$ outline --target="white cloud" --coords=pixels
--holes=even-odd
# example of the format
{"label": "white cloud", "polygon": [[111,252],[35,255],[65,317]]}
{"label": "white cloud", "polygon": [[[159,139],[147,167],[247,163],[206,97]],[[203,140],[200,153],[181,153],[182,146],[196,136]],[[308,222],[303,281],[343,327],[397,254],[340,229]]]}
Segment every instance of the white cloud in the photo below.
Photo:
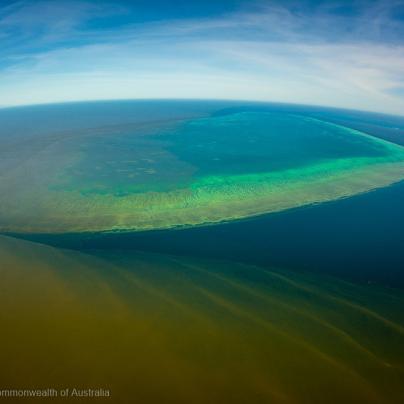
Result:
{"label": "white cloud", "polygon": [[[262,8],[259,12],[239,12],[218,18],[176,21],[130,25],[107,32],[87,31],[83,33],[93,39],[90,45],[86,43],[76,44],[68,48],[60,46],[48,51],[13,54],[13,62],[4,67],[0,75],[0,104],[7,105],[61,101],[119,98],[214,98],[262,100],[318,104],[404,114],[404,98],[401,91],[394,91],[404,86],[404,44],[399,41],[384,42],[361,38],[362,25],[366,23],[370,10],[352,21],[352,17],[340,17],[340,30],[352,25],[357,35],[341,35],[341,40],[330,40],[336,33],[326,36],[326,28],[330,21],[329,11],[320,10],[314,15],[303,17],[299,12],[294,13],[283,7]],[[372,38],[388,18],[389,9],[384,8],[375,26],[369,26]],[[77,22],[84,14],[85,6],[65,27],[76,32]],[[309,25],[313,26],[307,31],[303,30]]]}

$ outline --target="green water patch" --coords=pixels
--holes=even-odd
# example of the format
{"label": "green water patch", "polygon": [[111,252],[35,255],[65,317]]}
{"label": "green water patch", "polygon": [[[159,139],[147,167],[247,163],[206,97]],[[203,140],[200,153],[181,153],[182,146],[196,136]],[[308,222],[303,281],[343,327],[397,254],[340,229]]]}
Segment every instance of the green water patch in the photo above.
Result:
{"label": "green water patch", "polygon": [[[109,390],[114,403],[127,403],[129,399],[144,403],[314,403],[402,403],[404,368],[404,300],[402,292],[370,285],[359,286],[327,277],[299,274],[280,269],[268,269],[234,263],[170,256],[119,252],[90,254],[52,248],[47,246],[0,236],[1,275],[0,294],[0,315],[2,326],[0,338],[1,379],[3,389],[21,388],[22,379],[26,388],[101,388]],[[55,398],[55,402],[71,402],[65,398]]]}
{"label": "green water patch", "polygon": [[215,175],[234,175],[250,173],[262,173],[286,170],[291,168],[305,166],[316,163],[320,160],[327,160],[360,157],[382,157],[389,153],[384,145],[371,139],[359,138],[343,126],[333,125],[323,121],[297,115],[285,113],[253,112],[244,112],[235,114],[217,117],[202,118],[186,122],[163,136],[169,141],[168,150],[181,160],[193,165],[197,168],[196,176],[201,177]]}
{"label": "green water patch", "polygon": [[89,137],[82,141],[79,149],[82,156],[77,163],[66,169],[59,178],[59,189],[79,191],[86,194],[111,194],[119,196],[145,192],[163,192],[187,187],[197,179],[212,176],[230,176],[273,172],[314,164],[321,160],[328,160],[361,157],[384,157],[390,153],[386,145],[369,138],[354,136],[347,128],[311,118],[283,113],[261,113],[245,112],[219,117],[210,117],[181,122],[168,128],[159,127],[154,130],[110,133]]}
{"label": "green water patch", "polygon": [[116,197],[139,193],[154,192],[163,192],[178,188],[187,186],[195,170],[193,166],[181,161],[173,154],[167,151],[167,142],[156,139],[152,136],[148,136],[141,132],[129,133],[112,135],[105,135],[87,138],[80,146],[80,156],[76,163],[61,172],[55,185],[51,186],[51,190],[74,191],[79,190],[82,195],[112,195]]}
{"label": "green water patch", "polygon": [[109,129],[59,139],[49,143],[22,162],[14,152],[14,165],[3,172],[0,184],[1,195],[0,230],[16,232],[66,232],[142,230],[202,225],[243,218],[336,199],[382,187],[404,179],[404,148],[349,128],[309,117],[284,113],[245,113],[180,121],[175,124],[139,127],[130,131]]}

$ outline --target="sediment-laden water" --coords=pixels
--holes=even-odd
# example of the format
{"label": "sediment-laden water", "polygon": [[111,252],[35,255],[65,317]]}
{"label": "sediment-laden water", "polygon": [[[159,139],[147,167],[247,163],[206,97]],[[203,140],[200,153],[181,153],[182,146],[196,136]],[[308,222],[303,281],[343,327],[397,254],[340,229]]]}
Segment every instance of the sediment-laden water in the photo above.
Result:
{"label": "sediment-laden water", "polygon": [[399,403],[402,399],[404,330],[402,319],[404,300],[402,294],[390,289],[356,285],[326,277],[298,274],[281,269],[263,268],[227,262],[125,252],[87,254],[59,249],[0,236],[1,275],[0,316],[2,326],[0,355],[2,387],[13,388],[88,388],[109,390],[114,402],[136,402],[211,403],[338,403],[342,402]]}
{"label": "sediment-laden water", "polygon": [[[0,110],[0,234],[0,393],[17,389],[46,389],[108,392],[110,402],[169,403],[401,403],[404,399],[404,305],[402,263],[402,207],[404,168],[403,142],[404,122],[401,118],[308,107],[217,102],[94,102]],[[49,401],[75,402],[81,398],[58,396]]]}

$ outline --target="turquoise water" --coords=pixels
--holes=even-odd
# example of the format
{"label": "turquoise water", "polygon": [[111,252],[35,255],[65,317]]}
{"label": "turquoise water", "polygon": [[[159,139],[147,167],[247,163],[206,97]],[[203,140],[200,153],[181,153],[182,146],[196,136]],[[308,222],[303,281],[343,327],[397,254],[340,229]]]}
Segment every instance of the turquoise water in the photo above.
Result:
{"label": "turquoise water", "polygon": [[59,186],[74,189],[78,187],[85,193],[110,193],[121,196],[133,193],[167,191],[190,186],[195,179],[210,176],[240,175],[272,172],[307,166],[320,162],[332,161],[336,159],[368,157],[387,157],[390,151],[384,145],[369,138],[353,136],[345,127],[331,126],[323,121],[310,119],[303,115],[274,112],[240,112],[234,114],[188,120],[174,124],[170,128],[149,126],[136,128],[132,132],[124,128],[111,128],[105,133],[97,134],[96,138],[89,136],[81,141],[80,151],[87,157],[65,172],[67,179]]}
{"label": "turquoise water", "polygon": [[168,149],[183,161],[188,162],[197,167],[197,176],[266,172],[304,166],[319,160],[355,157],[381,157],[387,154],[384,147],[367,139],[358,139],[351,135],[343,128],[330,127],[322,122],[305,119],[305,116],[276,112],[244,112],[236,114],[195,120],[182,125],[173,132],[164,137],[169,143]]}
{"label": "turquoise water", "polygon": [[[183,102],[111,103],[110,115],[106,114],[108,103],[101,103],[21,108],[21,115],[42,123],[30,129],[16,119],[16,109],[3,111],[6,134],[13,126],[16,134],[0,137],[1,152],[0,163],[2,178],[0,185],[0,230],[24,233],[51,233],[117,231],[135,231],[198,226],[235,220],[342,198],[390,185],[404,179],[404,147],[318,116],[296,111],[266,110],[227,111],[220,103],[191,103],[185,107]],[[48,128],[39,118],[49,122]]]}
{"label": "turquoise water", "polygon": [[[404,118],[350,111],[274,104],[252,104],[205,102],[151,102],[115,102],[70,104],[0,110],[0,118],[3,124],[1,134],[11,146],[16,142],[18,158],[24,158],[42,143],[19,143],[13,137],[34,136],[46,140],[52,135],[57,139],[67,137],[63,145],[75,143],[75,134],[80,138],[80,149],[88,156],[70,169],[77,176],[69,188],[74,189],[78,182],[91,194],[115,193],[120,197],[132,192],[168,190],[179,185],[186,186],[192,179],[214,174],[254,173],[303,166],[315,160],[330,160],[334,158],[385,157],[385,146],[363,136],[359,139],[343,129],[328,126],[327,122],[349,125],[375,137],[400,143],[404,137]],[[298,270],[307,269],[322,273],[329,273],[363,282],[376,282],[400,287],[404,284],[401,223],[404,219],[400,203],[404,198],[403,184],[394,186],[344,200],[252,219],[203,228],[135,234],[104,234],[45,236],[30,237],[60,246],[89,249],[132,249],[235,260],[267,266],[274,265]],[[3,168],[17,160],[3,146],[0,162]],[[128,186],[128,167],[137,174],[137,181]],[[159,167],[158,182],[153,172],[157,162]],[[161,122],[146,125],[148,120]]]}
{"label": "turquoise water", "polygon": [[[111,391],[112,402],[173,403],[303,403],[401,403],[404,396],[404,334],[403,215],[404,185],[401,168],[400,133],[404,135],[404,122],[402,118],[310,107],[263,104],[155,101],[70,104],[0,110],[0,227],[8,236],[0,235],[0,355],[2,388],[33,388],[100,388]],[[241,216],[247,200],[250,211]],[[214,213],[218,224],[210,222]]]}

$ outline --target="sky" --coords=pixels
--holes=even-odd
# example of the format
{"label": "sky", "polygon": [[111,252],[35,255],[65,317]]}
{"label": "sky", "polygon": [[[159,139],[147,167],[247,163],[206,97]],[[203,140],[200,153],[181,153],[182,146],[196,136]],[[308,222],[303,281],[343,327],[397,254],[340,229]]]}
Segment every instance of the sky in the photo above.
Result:
{"label": "sky", "polygon": [[0,107],[32,104],[87,100],[163,98],[228,99],[270,101],[351,108],[404,115],[404,0],[330,0],[326,1],[302,0],[177,0],[99,1],[79,0],[0,0]]}

